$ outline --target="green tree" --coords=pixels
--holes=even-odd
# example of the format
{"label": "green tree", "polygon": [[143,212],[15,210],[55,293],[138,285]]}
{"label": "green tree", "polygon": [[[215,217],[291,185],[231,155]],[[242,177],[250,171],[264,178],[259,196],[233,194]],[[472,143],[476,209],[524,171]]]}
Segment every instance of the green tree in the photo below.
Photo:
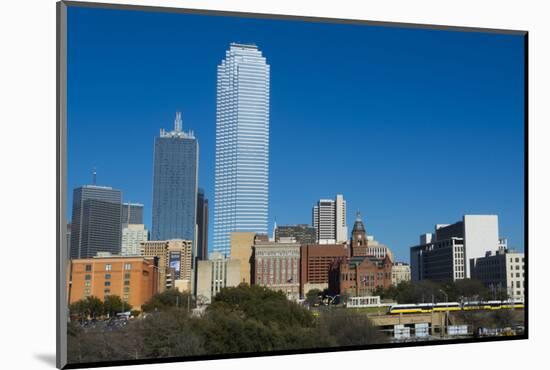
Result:
{"label": "green tree", "polygon": [[319,303],[320,298],[322,295],[322,291],[318,289],[310,289],[306,294],[305,302],[312,306]]}
{"label": "green tree", "polygon": [[69,306],[69,310],[72,316],[76,316],[80,319],[92,318],[96,318],[103,315],[103,305],[102,301],[98,298],[94,296],[90,296],[73,303]]}
{"label": "green tree", "polygon": [[109,315],[110,317],[114,316],[118,313],[130,311],[132,307],[129,303],[123,302],[119,296],[115,295],[110,295],[105,298],[104,304],[103,302],[104,308],[104,314]]}
{"label": "green tree", "polygon": [[194,297],[186,292],[181,292],[177,289],[168,289],[163,292],[155,294],[151,299],[142,306],[143,312],[150,312],[166,310],[173,308],[176,308],[188,310],[196,307]]}

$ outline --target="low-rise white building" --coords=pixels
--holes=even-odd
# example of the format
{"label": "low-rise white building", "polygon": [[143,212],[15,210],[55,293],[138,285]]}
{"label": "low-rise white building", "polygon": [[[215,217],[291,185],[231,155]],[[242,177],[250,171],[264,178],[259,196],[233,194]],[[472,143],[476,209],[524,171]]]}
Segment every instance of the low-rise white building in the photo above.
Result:
{"label": "low-rise white building", "polygon": [[472,278],[482,281],[489,289],[494,294],[505,291],[509,298],[522,300],[524,297],[525,272],[524,257],[524,253],[509,250],[505,248],[499,248],[496,252],[488,251],[485,256],[480,258],[470,259],[470,269],[472,273]]}
{"label": "low-rise white building", "polygon": [[411,274],[410,265],[402,262],[397,262],[393,264],[392,269],[392,285],[396,286],[397,285],[402,282],[407,282],[411,280]]}

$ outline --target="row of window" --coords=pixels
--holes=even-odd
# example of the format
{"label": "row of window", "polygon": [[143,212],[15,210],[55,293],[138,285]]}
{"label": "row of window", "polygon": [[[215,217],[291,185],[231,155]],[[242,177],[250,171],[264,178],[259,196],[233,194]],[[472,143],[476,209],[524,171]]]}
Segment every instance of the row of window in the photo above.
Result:
{"label": "row of window", "polygon": [[[85,271],[87,272],[91,272],[92,270],[92,266],[91,264],[87,264],[86,266],[85,264]],[[124,270],[131,270],[132,266],[130,263],[126,263],[125,265],[124,263]],[[112,269],[112,264],[106,264],[105,266],[105,270],[107,271],[111,271]]]}

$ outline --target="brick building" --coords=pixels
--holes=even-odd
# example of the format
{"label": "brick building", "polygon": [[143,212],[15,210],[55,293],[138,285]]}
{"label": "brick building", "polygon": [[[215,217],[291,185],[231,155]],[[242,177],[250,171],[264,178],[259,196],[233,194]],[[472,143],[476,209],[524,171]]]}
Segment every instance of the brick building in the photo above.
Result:
{"label": "brick building", "polygon": [[282,238],[280,242],[270,242],[256,238],[254,246],[254,269],[253,278],[254,284],[266,287],[276,291],[282,291],[286,295],[288,299],[297,300],[300,294],[300,276],[299,272],[300,266],[300,244],[293,242],[288,242]]}
{"label": "brick building", "polygon": [[311,245],[301,245],[301,265],[300,294],[303,298],[309,290],[314,289],[324,290],[328,288],[329,276],[329,270],[332,262],[349,256],[349,250],[346,244],[335,244],[329,245],[311,244]]}
{"label": "brick building", "polygon": [[343,294],[350,297],[365,296],[370,296],[378,287],[389,288],[392,284],[392,268],[393,264],[388,255],[383,259],[370,256],[357,256],[359,257],[343,258],[332,263],[329,272],[329,290],[331,294]]}
{"label": "brick building", "polygon": [[388,255],[393,261],[393,256],[389,247],[379,242],[371,235],[367,235],[365,226],[362,220],[359,212],[357,212],[356,220],[352,229],[351,246],[351,256],[371,256],[383,259]]}
{"label": "brick building", "polygon": [[109,257],[101,257],[70,260],[68,266],[68,302],[72,303],[89,296],[95,296],[104,301],[107,296],[114,295],[118,296],[125,302],[129,303],[134,309],[138,309],[158,291],[159,272],[157,266],[157,260],[153,258],[111,256]]}

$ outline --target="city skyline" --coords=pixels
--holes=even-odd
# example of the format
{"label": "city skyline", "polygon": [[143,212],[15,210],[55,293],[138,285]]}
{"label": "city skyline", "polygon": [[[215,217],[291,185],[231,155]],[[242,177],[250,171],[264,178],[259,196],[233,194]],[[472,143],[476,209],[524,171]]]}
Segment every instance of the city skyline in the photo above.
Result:
{"label": "city skyline", "polygon": [[[498,103],[483,84],[524,66],[499,64],[493,69],[494,62],[483,48],[490,46],[497,55],[523,52],[519,36],[516,47],[512,36],[477,34],[451,34],[450,46],[439,44],[438,31],[416,30],[426,44],[417,52],[407,47],[405,52],[414,62],[397,70],[383,67],[384,57],[369,62],[374,71],[392,72],[403,78],[403,72],[427,63],[423,68],[434,71],[429,58],[419,58],[436,44],[447,59],[453,56],[452,47],[458,47],[463,62],[461,82],[445,75],[445,81],[453,80],[455,89],[442,98],[429,93],[431,105],[422,104],[427,93],[422,84],[443,86],[439,80],[446,71],[434,69],[441,74],[433,78],[423,73],[418,81],[408,76],[400,85],[392,75],[385,79],[376,79],[366,71],[367,78],[358,81],[374,83],[375,88],[365,96],[344,78],[349,76],[338,68],[322,71],[337,74],[331,79],[343,97],[312,94],[320,86],[304,66],[308,54],[297,49],[298,40],[307,40],[308,32],[328,29],[343,34],[357,26],[309,24],[290,27],[298,29],[297,40],[290,44],[293,61],[302,61],[298,77],[278,49],[282,39],[267,40],[267,30],[259,30],[255,36],[256,42],[269,58],[274,69],[289,72],[288,77],[279,73],[274,78],[272,136],[270,199],[271,215],[282,224],[309,223],[311,206],[318,199],[343,193],[348,203],[347,218],[351,220],[356,210],[362,211],[367,229],[391,247],[400,260],[406,260],[409,247],[415,243],[419,231],[431,228],[436,221],[452,222],[458,215],[477,213],[500,214],[503,236],[508,238],[512,247],[523,249],[523,147],[522,106],[518,108],[515,98],[493,88],[489,91],[509,106],[484,105],[473,101],[486,96],[485,103]],[[130,133],[123,127],[112,126],[109,132],[129,135],[135,140],[151,143],[150,127],[163,127],[175,110],[182,104],[188,128],[192,126],[202,144],[200,185],[204,187],[207,198],[213,199],[213,134],[215,124],[210,111],[215,104],[215,73],[212,68],[219,60],[228,44],[247,33],[234,22],[237,18],[226,20],[226,26],[238,30],[229,38],[216,42],[205,52],[214,55],[206,72],[199,68],[205,79],[181,78],[176,85],[185,87],[190,80],[189,94],[199,91],[204,104],[192,105],[196,98],[186,99],[178,93],[162,95],[165,101],[141,112],[141,127]],[[69,149],[78,161],[77,169],[69,157],[69,188],[88,183],[90,167],[98,166],[100,183],[122,189],[124,201],[145,203],[145,214],[150,214],[151,175],[141,177],[142,186],[129,186],[136,178],[122,179],[116,164],[125,157],[108,161],[100,156]],[[74,121],[93,123],[94,114],[86,114],[86,103],[72,104],[78,107],[69,110],[69,148],[73,145],[72,133],[87,134],[90,130],[86,123],[82,126]],[[365,31],[360,37],[368,37],[379,54],[381,41],[374,39],[385,32],[391,41],[390,48],[395,54],[404,41],[396,39],[401,30],[363,26]],[[177,16],[134,15],[128,22],[134,26],[141,21],[157,23]],[[146,168],[151,161],[150,145],[137,148],[144,153],[130,167]],[[317,162],[337,168],[343,176],[315,175],[320,168]],[[132,110],[121,108],[110,111],[113,117],[101,117],[107,122],[130,114],[134,121]],[[109,22],[109,17],[97,11],[79,9],[84,15],[92,13],[106,21],[107,29],[118,30],[120,26]],[[512,73],[511,81],[500,81],[499,88],[506,92],[523,81]],[[383,102],[388,95],[394,98],[387,100],[413,114],[408,117],[392,114],[392,105]],[[357,105],[367,96],[372,99],[365,107],[375,110],[374,120]],[[356,52],[348,39],[346,45],[329,44],[340,51]],[[412,82],[421,83],[413,100],[408,94]],[[106,46],[86,45],[96,50],[121,42],[115,31],[115,40]],[[69,101],[76,82],[69,71]],[[297,109],[290,100],[302,97],[303,109]],[[344,100],[350,96],[345,86],[358,95],[351,103]],[[268,30],[278,29],[278,21],[267,21]],[[86,136],[94,144],[105,133]],[[471,51],[463,46],[464,40],[475,43]],[[485,57],[477,70],[469,63],[480,62],[479,55]],[[254,20],[246,20],[246,25],[260,28]],[[169,41],[158,49],[173,50]],[[177,15],[191,20],[190,28],[197,16]],[[131,44],[123,48],[135,52],[138,46]],[[166,75],[174,72],[175,66],[169,63]],[[411,141],[409,124],[417,129]],[[456,98],[462,98],[460,110],[455,105]],[[195,89],[209,85],[208,93]],[[338,64],[338,60],[326,55],[330,62]],[[422,106],[417,110],[412,107],[412,101]],[[474,107],[471,117],[463,112]],[[304,80],[310,84],[309,90],[303,88]],[[390,60],[390,67],[395,68],[395,60]],[[289,83],[295,77],[299,85]],[[327,150],[332,144],[338,151]],[[345,61],[357,66],[353,59]],[[320,45],[313,44],[313,49],[318,50]],[[132,99],[123,100],[127,106]],[[84,86],[84,94],[91,92]],[[166,27],[177,27],[169,22]]]}

